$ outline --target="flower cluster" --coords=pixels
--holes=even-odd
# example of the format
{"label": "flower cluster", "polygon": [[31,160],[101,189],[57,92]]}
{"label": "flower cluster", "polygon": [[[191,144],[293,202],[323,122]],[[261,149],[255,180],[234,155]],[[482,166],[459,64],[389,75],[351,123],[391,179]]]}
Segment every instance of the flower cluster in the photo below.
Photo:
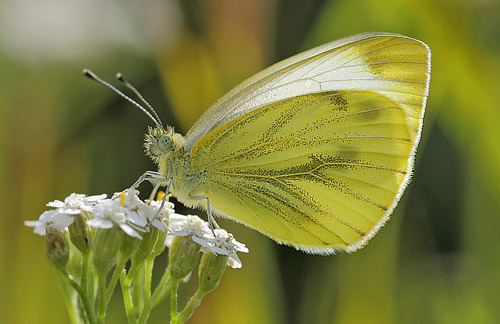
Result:
{"label": "flower cluster", "polygon": [[141,233],[149,231],[149,227],[154,227],[162,231],[167,231],[166,247],[170,246],[173,236],[189,236],[193,241],[201,246],[202,251],[212,253],[216,255],[228,255],[228,265],[234,268],[241,268],[242,264],[236,252],[249,252],[245,245],[235,240],[233,236],[223,229],[217,229],[211,230],[207,222],[197,216],[191,215],[181,215],[174,212],[174,206],[172,202],[155,200],[144,202],[138,197],[139,192],[134,189],[128,189],[122,192],[116,193],[110,199],[106,199],[106,195],[87,196],[73,193],[63,201],[57,200],[48,203],[47,206],[56,209],[43,212],[38,221],[25,221],[25,225],[34,227],[34,233],[44,236],[51,229],[59,231],[67,230],[74,221],[76,216],[85,215],[86,223],[92,228],[110,229],[116,226],[129,236],[142,239]]}
{"label": "flower cluster", "polygon": [[[200,300],[217,287],[226,267],[241,268],[242,264],[236,252],[249,252],[244,244],[238,242],[224,229],[212,229],[201,217],[190,215],[182,215],[175,213],[173,204],[165,199],[142,201],[138,196],[139,192],[134,189],[127,189],[122,192],[116,193],[109,199],[105,195],[87,196],[80,194],[72,194],[62,201],[57,200],[46,204],[53,209],[44,212],[37,221],[25,221],[26,226],[34,227],[34,233],[45,236],[48,260],[62,273],[64,278],[79,296],[83,309],[72,302],[78,299],[71,298],[70,304],[84,312],[83,317],[91,324],[103,323],[107,306],[118,280],[122,289],[122,294],[129,323],[145,323],[152,308],[168,295],[169,289],[173,294],[177,294],[177,286],[189,279],[192,272],[198,267],[199,286],[193,301]],[[151,289],[151,279],[154,259],[164,251],[169,246],[169,263],[162,278],[153,293]],[[75,248],[81,254],[81,268],[73,274],[67,266],[71,255],[70,250]],[[177,314],[179,323],[187,320],[199,303],[192,302],[186,305],[183,311]],[[138,302],[133,297],[143,293],[145,298],[152,298],[148,304]],[[98,297],[94,293],[94,277],[98,280]],[[74,281],[74,277],[80,277],[80,282]],[[130,268],[125,267],[130,259]],[[97,302],[100,307],[95,308]],[[177,305],[171,307],[176,309]]]}
{"label": "flower cluster", "polygon": [[26,226],[34,227],[34,232],[39,235],[43,236],[51,229],[59,231],[62,231],[66,229],[74,222],[75,216],[91,212],[96,204],[102,201],[106,198],[105,194],[93,196],[86,196],[82,194],[76,194],[74,193],[65,198],[64,202],[57,200],[48,203],[47,206],[55,208],[55,210],[46,211],[40,216],[38,221],[25,221]]}
{"label": "flower cluster", "polygon": [[216,255],[228,255],[228,260],[227,265],[233,268],[241,268],[242,264],[236,252],[248,253],[248,248],[242,243],[236,241],[232,235],[223,229],[215,229],[212,231],[209,227],[206,221],[197,216],[189,215],[186,216],[173,213],[169,218],[169,227],[171,231],[167,236],[166,244],[169,246],[173,236],[188,236],[195,242],[199,244],[204,252],[210,252]]}

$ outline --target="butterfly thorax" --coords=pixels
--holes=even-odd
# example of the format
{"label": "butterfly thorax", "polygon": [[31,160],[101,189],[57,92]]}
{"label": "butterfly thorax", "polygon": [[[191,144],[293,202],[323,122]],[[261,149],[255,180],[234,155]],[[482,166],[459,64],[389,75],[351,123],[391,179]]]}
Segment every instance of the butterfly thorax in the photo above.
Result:
{"label": "butterfly thorax", "polygon": [[165,129],[157,127],[155,128],[149,128],[144,145],[146,154],[158,165],[158,172],[167,179],[173,178],[171,191],[176,198],[187,206],[192,207],[200,205],[201,200],[190,198],[203,195],[204,175],[203,173],[193,171],[191,167],[190,153],[185,150],[185,140],[182,135],[174,132],[173,128],[169,127]]}

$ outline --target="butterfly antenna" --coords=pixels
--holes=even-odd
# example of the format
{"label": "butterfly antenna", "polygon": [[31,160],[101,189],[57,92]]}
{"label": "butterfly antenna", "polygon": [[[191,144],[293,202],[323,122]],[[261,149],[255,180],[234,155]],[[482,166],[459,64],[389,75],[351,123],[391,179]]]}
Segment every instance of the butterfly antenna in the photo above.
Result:
{"label": "butterfly antenna", "polygon": [[109,88],[128,101],[137,107],[141,110],[152,120],[153,120],[157,127],[163,129],[163,126],[160,121],[154,118],[146,109],[123,93],[107,82],[98,77],[96,74],[91,71],[87,69],[83,69],[83,72],[85,76]]}
{"label": "butterfly antenna", "polygon": [[122,73],[117,73],[116,78],[124,85],[130,90],[149,108],[152,113],[156,118],[161,126],[162,129],[164,129],[162,122],[158,115],[154,109],[145,99],[136,88],[125,79]]}

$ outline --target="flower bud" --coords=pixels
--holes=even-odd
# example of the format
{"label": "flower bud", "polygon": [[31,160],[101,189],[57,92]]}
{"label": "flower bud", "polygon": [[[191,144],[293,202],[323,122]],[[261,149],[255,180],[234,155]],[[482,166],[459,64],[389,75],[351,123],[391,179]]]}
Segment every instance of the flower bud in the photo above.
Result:
{"label": "flower bud", "polygon": [[46,254],[49,262],[57,268],[62,272],[66,272],[66,266],[69,260],[69,252],[68,243],[63,233],[57,230],[53,229],[49,227],[46,234]]}
{"label": "flower bud", "polygon": [[91,239],[92,241],[91,231],[85,220],[84,216],[82,214],[78,214],[73,216],[74,221],[68,228],[69,233],[71,241],[82,254],[88,253],[92,244]]}
{"label": "flower bud", "polygon": [[120,247],[122,236],[123,231],[119,228],[115,226],[109,229],[99,229],[96,235],[93,247],[94,254],[93,255],[93,261],[96,271],[99,276],[105,276],[112,268],[115,264],[116,260],[116,255]]}
{"label": "flower bud", "polygon": [[228,256],[226,255],[215,255],[209,252],[207,252],[202,256],[198,273],[199,277],[199,290],[202,295],[205,295],[217,288],[219,284],[221,278],[227,266]]}
{"label": "flower bud", "polygon": [[158,237],[158,229],[154,228],[150,228],[149,232],[144,233],[137,249],[133,257],[131,262],[140,263],[146,260],[151,254],[156,244]]}
{"label": "flower bud", "polygon": [[189,274],[195,269],[199,262],[200,258],[200,246],[196,243],[189,237],[175,237],[172,242],[169,253],[169,259],[170,275],[172,279],[181,279],[185,277]]}
{"label": "flower bud", "polygon": [[120,247],[120,251],[124,257],[130,258],[137,250],[138,247],[141,241],[139,238],[134,237],[127,235],[123,235]]}
{"label": "flower bud", "polygon": [[155,257],[161,254],[165,249],[166,248],[165,243],[166,238],[167,234],[167,231],[164,231],[158,230],[158,237],[156,243],[152,252],[152,255]]}

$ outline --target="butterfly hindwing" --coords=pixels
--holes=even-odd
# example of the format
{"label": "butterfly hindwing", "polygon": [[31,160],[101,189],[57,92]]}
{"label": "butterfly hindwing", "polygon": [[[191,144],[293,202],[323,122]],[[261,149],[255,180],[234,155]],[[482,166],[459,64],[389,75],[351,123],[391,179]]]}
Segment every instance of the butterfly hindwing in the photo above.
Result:
{"label": "butterfly hindwing", "polygon": [[406,175],[412,144],[403,110],[395,102],[374,92],[362,91],[340,91],[294,97],[262,107],[239,117],[217,128],[205,136],[192,151],[191,162],[193,170],[205,170],[206,178],[205,194],[209,196],[212,206],[219,212],[253,227],[278,241],[308,249],[318,250],[335,248],[343,249],[361,240],[378,224],[392,204]]}

